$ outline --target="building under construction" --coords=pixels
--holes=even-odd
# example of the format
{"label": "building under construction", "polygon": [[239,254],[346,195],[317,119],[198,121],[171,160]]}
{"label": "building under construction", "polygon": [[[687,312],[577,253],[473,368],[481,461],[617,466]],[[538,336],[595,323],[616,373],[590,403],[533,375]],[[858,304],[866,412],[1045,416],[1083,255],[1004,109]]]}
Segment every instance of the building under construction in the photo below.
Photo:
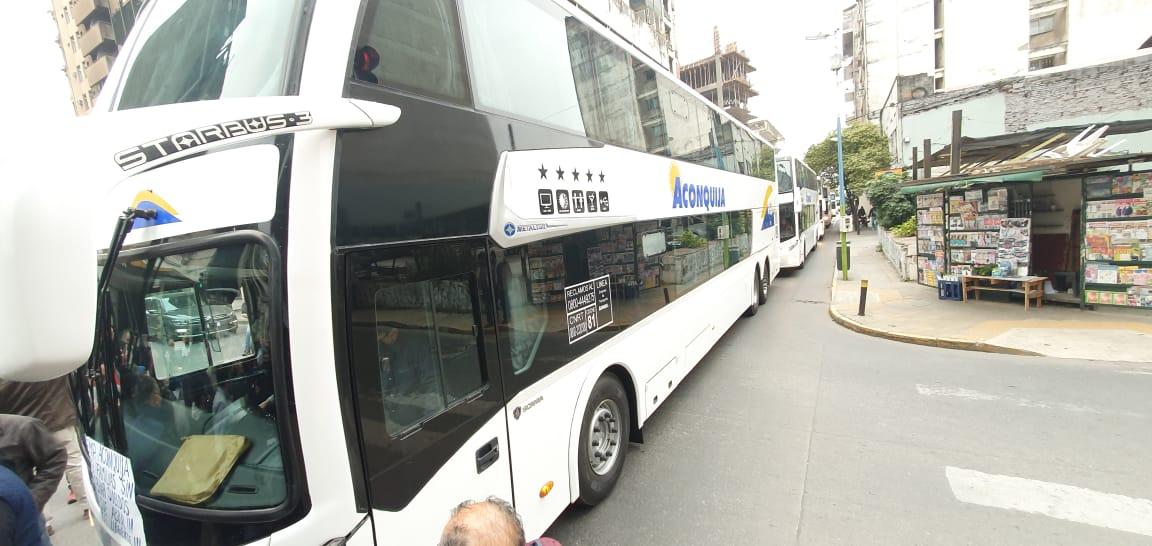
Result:
{"label": "building under construction", "polygon": [[746,124],[753,118],[748,109],[748,99],[758,95],[747,79],[747,75],[755,70],[745,53],[737,48],[736,43],[731,43],[721,49],[718,28],[713,29],[714,52],[712,56],[684,65],[680,70],[680,78],[708,99],[725,109],[729,114]]}

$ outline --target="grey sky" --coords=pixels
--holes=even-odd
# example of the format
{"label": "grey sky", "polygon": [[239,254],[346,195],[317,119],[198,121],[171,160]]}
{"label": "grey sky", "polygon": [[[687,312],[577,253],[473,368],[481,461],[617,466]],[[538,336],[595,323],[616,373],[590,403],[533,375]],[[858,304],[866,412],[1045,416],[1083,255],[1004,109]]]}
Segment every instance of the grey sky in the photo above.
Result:
{"label": "grey sky", "polygon": [[[761,95],[753,99],[750,106],[753,114],[768,119],[782,131],[787,139],[785,150],[800,154],[834,127],[837,111],[842,105],[841,94],[829,68],[829,58],[836,49],[835,40],[807,41],[804,36],[835,30],[839,26],[841,10],[848,0],[807,0],[797,3],[762,0],[680,0],[677,4],[677,40],[681,61],[686,63],[709,54],[712,49],[712,26],[719,25],[722,45],[735,41],[744,49],[757,69],[749,78]],[[47,0],[17,0],[9,3],[9,32],[0,33],[1,50],[20,53],[10,56],[9,74],[17,75],[0,88],[0,101],[10,107],[9,116],[19,126],[30,127],[70,117],[72,113],[68,83],[62,69],[62,55],[56,43],[56,28],[49,14],[50,4]],[[6,149],[9,140],[20,136],[9,130],[0,142]]]}
{"label": "grey sky", "polygon": [[834,38],[817,41],[805,41],[805,36],[834,32],[841,24],[843,8],[851,3],[847,0],[805,0],[801,2],[786,2],[779,0],[678,0],[676,4],[676,39],[681,63],[686,64],[710,54],[713,48],[712,28],[719,25],[721,48],[733,41],[745,51],[756,70],[748,77],[760,95],[750,101],[750,112],[771,122],[786,136],[785,151],[802,156],[809,146],[823,138],[834,128],[837,115],[843,108],[843,95],[831,71],[830,57],[836,52],[839,42]]}

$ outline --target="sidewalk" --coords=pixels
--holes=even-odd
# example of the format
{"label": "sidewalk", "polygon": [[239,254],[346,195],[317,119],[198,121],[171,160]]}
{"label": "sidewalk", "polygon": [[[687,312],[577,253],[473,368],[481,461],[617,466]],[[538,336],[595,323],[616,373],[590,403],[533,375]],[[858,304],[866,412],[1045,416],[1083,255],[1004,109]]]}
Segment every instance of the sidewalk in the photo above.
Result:
{"label": "sidewalk", "polygon": [[[861,333],[905,342],[957,349],[1078,359],[1152,363],[1152,312],[1099,306],[1093,311],[1081,311],[1078,307],[1045,302],[1043,308],[1025,311],[1022,300],[1006,301],[1002,295],[986,295],[991,301],[957,301],[939,300],[935,288],[902,281],[878,249],[878,238],[873,230],[861,234],[850,234],[852,254],[848,281],[844,281],[838,271],[834,272],[830,313],[835,322]],[[857,316],[861,278],[869,282],[865,316]],[[836,240],[830,232],[828,239],[834,249]]]}

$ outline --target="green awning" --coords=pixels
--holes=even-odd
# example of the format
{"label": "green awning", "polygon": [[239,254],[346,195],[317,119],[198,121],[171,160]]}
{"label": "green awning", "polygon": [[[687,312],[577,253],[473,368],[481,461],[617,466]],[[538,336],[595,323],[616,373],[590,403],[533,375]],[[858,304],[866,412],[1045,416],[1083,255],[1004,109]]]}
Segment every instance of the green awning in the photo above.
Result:
{"label": "green awning", "polygon": [[938,182],[904,186],[900,190],[902,194],[916,194],[946,189],[971,187],[976,185],[1027,182],[1039,182],[1043,180],[1045,171],[1041,170],[1019,172],[995,175],[978,175],[947,180]]}

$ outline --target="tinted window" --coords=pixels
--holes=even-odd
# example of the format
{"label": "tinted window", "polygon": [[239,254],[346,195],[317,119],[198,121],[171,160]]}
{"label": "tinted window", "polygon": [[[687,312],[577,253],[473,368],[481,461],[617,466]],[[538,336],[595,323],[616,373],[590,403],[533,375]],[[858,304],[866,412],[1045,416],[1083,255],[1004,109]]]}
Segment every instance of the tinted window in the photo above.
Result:
{"label": "tinted window", "polygon": [[471,297],[472,291],[468,274],[454,277],[380,287],[375,294],[375,315],[377,346],[378,376],[388,433],[395,436],[426,419],[435,415],[483,385],[483,380],[474,331],[475,319]]}
{"label": "tinted window", "polygon": [[493,110],[507,112],[581,133],[585,130],[569,60],[569,45],[564,12],[555,6],[520,0],[462,0],[461,9],[467,34],[470,63],[474,80],[474,93],[477,106]]}
{"label": "tinted window", "polygon": [[353,60],[353,77],[364,82],[385,85],[426,95],[467,103],[468,87],[454,5],[451,0],[429,0],[415,1],[393,0],[375,0],[367,4],[365,21]]}
{"label": "tinted window", "polygon": [[397,511],[408,505],[431,478],[504,405],[498,371],[486,356],[496,352],[489,309],[484,304],[492,299],[487,292],[487,258],[483,241],[463,241],[359,251],[347,255],[344,321],[355,395],[356,415],[373,508]]}
{"label": "tinted window", "polygon": [[646,145],[641,128],[633,61],[626,52],[573,18],[568,18],[566,23],[572,71],[574,77],[581,110],[588,134],[600,140],[613,144],[643,151]]}
{"label": "tinted window", "polygon": [[[296,1],[187,0],[174,9],[171,3],[156,7],[142,24],[140,34],[142,45],[129,62],[118,108],[123,109],[224,98],[278,95],[283,94],[288,63],[294,44],[293,36],[300,10]],[[136,11],[125,5],[126,11]]]}
{"label": "tinted window", "polygon": [[749,174],[756,172],[759,144],[746,132],[680,86],[550,2],[522,0],[460,0],[472,70],[476,105],[569,129],[606,143],[673,157],[689,162]]}
{"label": "tinted window", "polygon": [[781,193],[789,193],[793,191],[795,182],[792,170],[792,164],[791,160],[786,160],[777,161],[775,166],[776,172],[776,180],[778,183],[778,188]]}
{"label": "tinted window", "polygon": [[780,241],[786,241],[796,236],[796,221],[797,221],[795,209],[793,203],[784,203],[779,206],[780,218]]}
{"label": "tinted window", "polygon": [[[497,315],[501,331],[507,334],[506,355],[518,385],[526,385],[561,367],[630,325],[634,324],[750,255],[751,212],[742,211],[640,222],[571,235],[507,250],[496,261]],[[612,323],[594,333],[570,343],[564,288],[606,275],[610,278]]]}

